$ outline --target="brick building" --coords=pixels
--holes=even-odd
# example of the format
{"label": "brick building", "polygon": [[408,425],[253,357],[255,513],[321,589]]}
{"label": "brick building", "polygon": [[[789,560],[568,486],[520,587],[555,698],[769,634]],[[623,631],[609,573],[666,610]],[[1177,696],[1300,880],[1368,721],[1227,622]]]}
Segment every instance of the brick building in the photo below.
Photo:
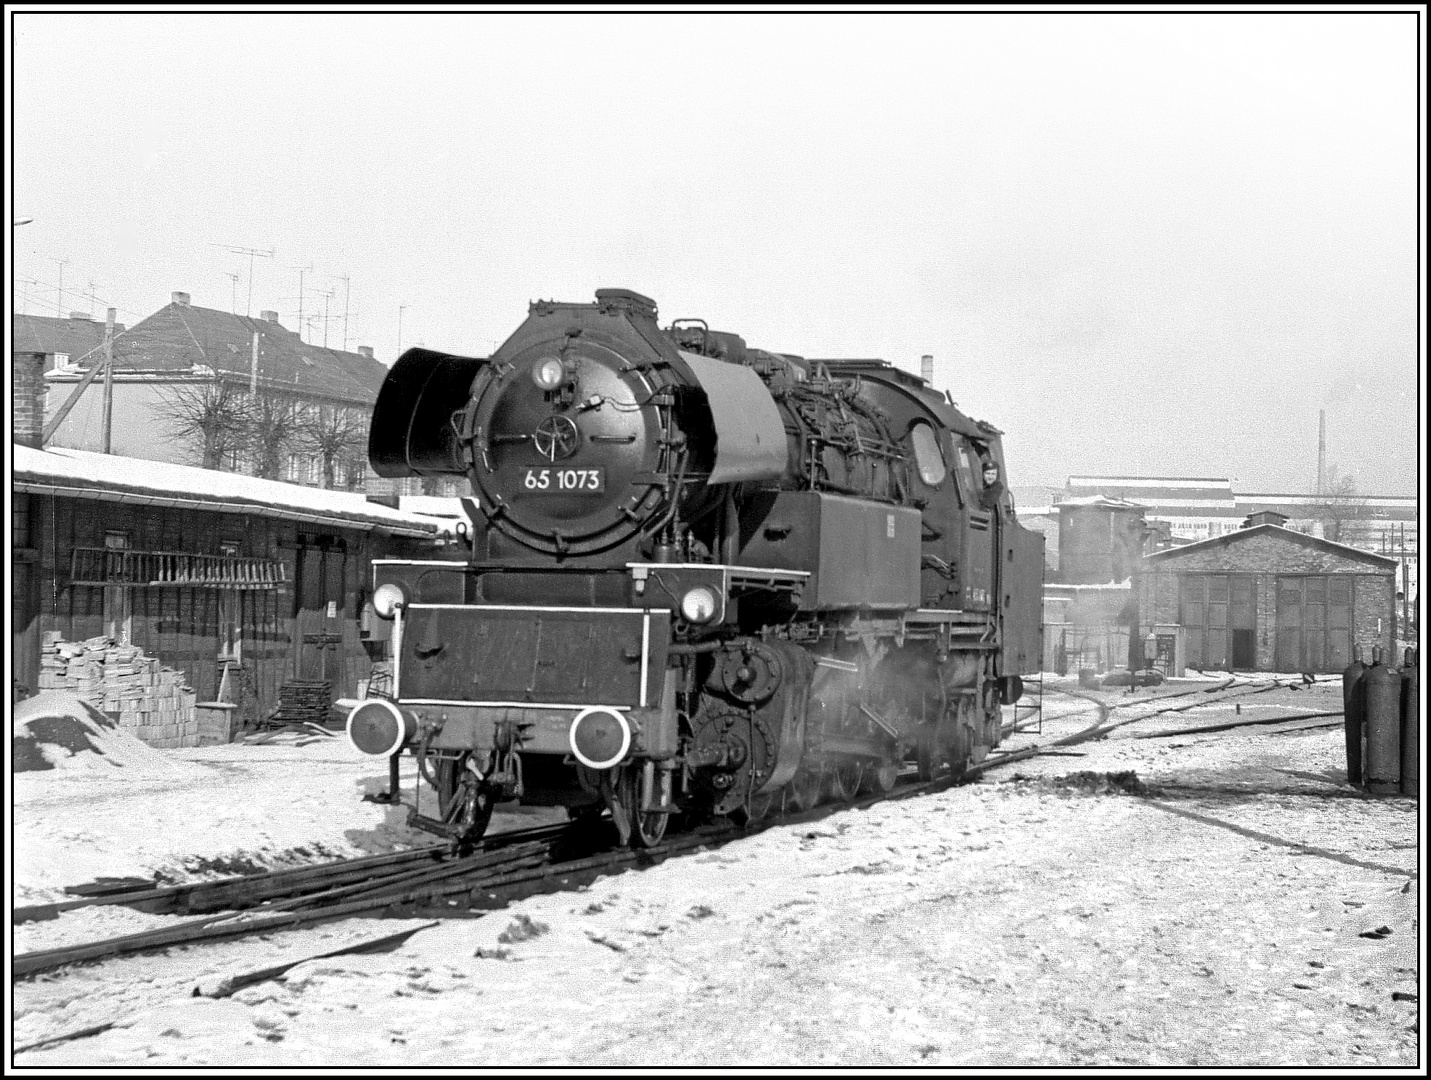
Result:
{"label": "brick building", "polygon": [[1340,672],[1350,660],[1352,643],[1392,649],[1397,635],[1396,560],[1288,529],[1281,514],[1255,513],[1238,531],[1147,555],[1137,582],[1140,624],[1159,638],[1160,651],[1183,654],[1186,666],[1202,670],[1245,670],[1295,672]]}

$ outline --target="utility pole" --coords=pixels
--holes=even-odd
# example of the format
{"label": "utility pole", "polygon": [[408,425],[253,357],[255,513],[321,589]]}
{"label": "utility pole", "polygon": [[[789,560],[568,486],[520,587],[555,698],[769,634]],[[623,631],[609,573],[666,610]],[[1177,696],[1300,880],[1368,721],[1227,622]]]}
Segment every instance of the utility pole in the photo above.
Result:
{"label": "utility pole", "polygon": [[113,383],[113,337],[116,309],[112,307],[107,309],[106,325],[103,343],[105,372],[103,394],[102,452],[107,455],[112,453],[111,435],[112,429]]}
{"label": "utility pole", "polygon": [[56,308],[56,318],[62,318],[63,292],[63,271],[69,260],[54,259],[57,263],[59,268],[58,277]]}
{"label": "utility pole", "polygon": [[91,279],[87,285],[89,292],[87,297],[85,298],[89,300],[89,313],[93,318],[94,308],[94,304],[97,298],[95,295],[96,283]]}
{"label": "utility pole", "polygon": [[402,351],[402,329],[403,313],[407,305],[399,305],[398,334],[398,343],[397,352],[400,357]]}
{"label": "utility pole", "polygon": [[245,246],[215,243],[210,246],[219,246],[235,254],[247,255],[250,259],[249,289],[248,296],[248,306],[246,310],[246,316],[251,316],[254,266],[255,257],[273,258],[276,254],[276,249],[266,250]]}

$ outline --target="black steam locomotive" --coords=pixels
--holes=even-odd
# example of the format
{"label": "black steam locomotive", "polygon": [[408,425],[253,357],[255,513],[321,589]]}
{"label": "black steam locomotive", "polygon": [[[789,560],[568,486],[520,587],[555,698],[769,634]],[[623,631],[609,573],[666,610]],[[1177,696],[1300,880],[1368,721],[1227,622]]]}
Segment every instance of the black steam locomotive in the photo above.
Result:
{"label": "black steam locomotive", "polygon": [[629,290],[599,289],[594,305],[536,301],[520,328],[485,360],[412,348],[393,365],[374,409],[369,450],[374,471],[385,477],[460,475],[470,480],[471,559],[459,562],[375,561],[373,606],[392,622],[393,695],[364,702],[349,716],[349,737],[368,754],[416,753],[423,777],[437,790],[439,814],[414,823],[458,838],[480,836],[498,800],[566,806],[573,818],[608,810],[625,843],[656,844],[674,812],[757,820],[778,803],[797,808],[890,789],[907,760],[929,778],[946,763],[957,775],[1000,741],[1000,705],[1014,702],[1040,659],[1042,535],[1019,526],[1006,485],[999,430],[968,418],[922,380],[879,360],[817,360],[759,350],[696,319],[659,328],[655,302]]}

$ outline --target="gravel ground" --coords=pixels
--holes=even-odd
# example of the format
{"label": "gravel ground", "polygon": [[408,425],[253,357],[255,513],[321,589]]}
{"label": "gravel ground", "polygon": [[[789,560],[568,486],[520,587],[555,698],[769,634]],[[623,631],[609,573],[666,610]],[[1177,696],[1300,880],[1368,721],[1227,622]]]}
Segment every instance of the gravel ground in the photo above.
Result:
{"label": "gravel ground", "polygon": [[[1419,815],[1412,799],[1367,799],[1344,784],[1340,728],[1256,728],[1143,740],[1135,734],[1238,719],[1231,700],[1129,724],[1065,757],[1036,757],[991,770],[979,783],[786,827],[569,892],[532,897],[480,919],[452,920],[420,931],[394,952],[307,961],[275,980],[218,1000],[192,994],[221,978],[425,924],[399,920],[349,920],[261,939],[78,966],[14,985],[16,1046],[108,1022],[112,1030],[16,1056],[18,1067],[385,1065],[1309,1066],[1415,1068],[1419,1063]],[[193,873],[195,855],[281,862],[280,843],[306,830],[334,852],[406,842],[390,810],[354,801],[375,770],[329,744],[265,749],[206,771],[205,812],[190,810],[187,833],[152,834],[135,854],[112,848],[103,861],[109,873]],[[58,808],[54,786],[16,793],[17,897],[44,898],[100,861],[86,855],[104,828],[44,826]],[[112,909],[17,927],[16,949],[130,930],[168,918]],[[1049,694],[1042,731],[1011,735],[1004,748],[1050,743],[1097,720],[1096,703]],[[1242,697],[1244,719],[1340,708],[1337,684]],[[301,821],[269,822],[267,845],[235,842],[252,810],[255,768],[293,793],[268,812]],[[178,797],[161,784],[105,793],[106,820],[153,820]],[[1106,703],[1144,702],[1161,691],[1098,695]],[[1112,712],[1113,720],[1151,710],[1147,704]],[[170,752],[192,764],[203,751]]]}

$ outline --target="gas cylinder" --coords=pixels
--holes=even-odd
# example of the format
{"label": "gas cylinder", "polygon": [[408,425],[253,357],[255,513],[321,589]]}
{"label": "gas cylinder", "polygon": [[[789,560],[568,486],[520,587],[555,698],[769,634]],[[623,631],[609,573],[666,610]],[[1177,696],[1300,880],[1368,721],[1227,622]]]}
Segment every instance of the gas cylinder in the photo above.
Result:
{"label": "gas cylinder", "polygon": [[1379,795],[1396,794],[1400,788],[1401,673],[1382,662],[1382,649],[1378,646],[1373,649],[1373,663],[1363,674],[1365,689],[1365,753],[1364,762],[1367,791]]}
{"label": "gas cylinder", "polygon": [[1362,747],[1365,700],[1365,688],[1362,681],[1366,667],[1362,661],[1361,644],[1354,644],[1353,649],[1353,660],[1343,671],[1344,721],[1346,752],[1346,772],[1348,784],[1359,787],[1362,782]]}
{"label": "gas cylinder", "polygon": [[1405,663],[1402,670],[1401,721],[1401,793],[1419,799],[1419,692],[1418,653],[1415,648],[1408,648],[1405,653]]}

